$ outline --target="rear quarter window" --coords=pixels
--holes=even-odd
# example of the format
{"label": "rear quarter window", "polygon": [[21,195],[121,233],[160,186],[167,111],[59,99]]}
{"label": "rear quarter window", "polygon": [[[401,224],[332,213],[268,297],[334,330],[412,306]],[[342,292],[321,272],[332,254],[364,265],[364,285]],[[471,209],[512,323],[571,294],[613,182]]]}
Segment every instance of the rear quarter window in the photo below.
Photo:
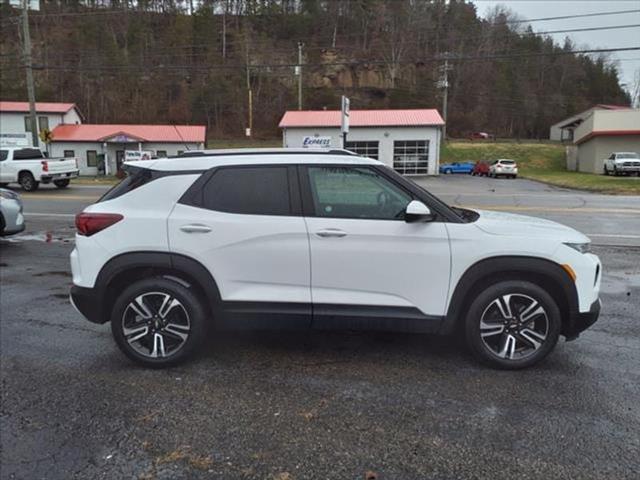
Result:
{"label": "rear quarter window", "polygon": [[25,148],[21,149],[13,151],[13,160],[31,160],[40,159],[44,158],[42,153],[39,149],[29,148]]}
{"label": "rear quarter window", "polygon": [[127,176],[120,182],[113,187],[104,195],[99,199],[97,203],[115,199],[131,191],[144,185],[152,180],[154,176],[152,171],[148,169],[131,169],[127,172]]}

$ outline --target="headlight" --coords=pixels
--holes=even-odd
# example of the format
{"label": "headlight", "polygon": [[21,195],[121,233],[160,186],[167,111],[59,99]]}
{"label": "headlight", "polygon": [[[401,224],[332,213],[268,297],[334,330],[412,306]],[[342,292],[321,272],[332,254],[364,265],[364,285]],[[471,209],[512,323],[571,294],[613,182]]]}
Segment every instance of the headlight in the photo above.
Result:
{"label": "headlight", "polygon": [[9,200],[17,200],[20,196],[14,192],[10,190],[2,189],[0,189],[0,198],[6,199]]}
{"label": "headlight", "polygon": [[591,244],[589,242],[585,243],[570,243],[566,242],[563,244],[581,253],[589,253]]}

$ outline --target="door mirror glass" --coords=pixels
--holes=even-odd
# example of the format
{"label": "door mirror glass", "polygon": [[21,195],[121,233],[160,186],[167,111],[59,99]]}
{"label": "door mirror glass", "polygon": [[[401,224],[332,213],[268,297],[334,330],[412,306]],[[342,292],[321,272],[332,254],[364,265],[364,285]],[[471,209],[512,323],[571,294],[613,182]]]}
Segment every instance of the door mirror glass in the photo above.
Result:
{"label": "door mirror glass", "polygon": [[416,200],[412,200],[407,206],[405,212],[405,220],[407,223],[424,222],[428,222],[434,220],[434,216],[428,207],[423,203]]}

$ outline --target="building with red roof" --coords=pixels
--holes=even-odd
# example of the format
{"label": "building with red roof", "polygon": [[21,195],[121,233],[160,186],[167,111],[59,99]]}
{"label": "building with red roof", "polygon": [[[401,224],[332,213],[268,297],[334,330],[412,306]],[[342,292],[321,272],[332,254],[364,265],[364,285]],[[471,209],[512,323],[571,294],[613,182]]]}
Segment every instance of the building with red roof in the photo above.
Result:
{"label": "building with red roof", "polygon": [[349,131],[345,142],[341,132],[341,114],[340,110],[304,111],[286,111],[279,124],[283,132],[283,147],[299,148],[330,147],[348,149],[362,155],[379,160],[404,174],[411,175],[438,174],[439,156],[442,129],[444,122],[438,111],[434,109],[388,109],[386,110],[351,110],[349,116]]}
{"label": "building with red roof", "polygon": [[112,174],[119,170],[126,157],[132,158],[138,155],[143,158],[164,157],[177,154],[187,150],[204,149],[206,140],[206,127],[201,125],[149,125],[127,124],[78,124],[74,125],[60,124],[52,132],[53,141],[50,146],[50,156],[77,157],[81,175]]}
{"label": "building with red roof", "polygon": [[[31,146],[32,141],[31,130],[31,124],[29,118],[29,102],[0,101],[0,145],[11,146]],[[60,124],[77,124],[83,121],[82,114],[74,103],[36,102],[36,111],[38,130],[52,130]],[[46,145],[37,145],[43,149]]]}
{"label": "building with red roof", "polygon": [[[36,111],[39,131],[50,130],[52,137],[51,143],[37,145],[42,149],[48,151],[51,157],[64,156],[77,158],[81,175],[112,174],[118,170],[127,155],[132,158],[137,155],[144,158],[173,155],[185,150],[205,148],[206,138],[206,127],[199,125],[148,125],[126,124],[84,124],[83,117],[75,103],[36,102]],[[0,144],[15,146],[31,146],[31,139],[28,102],[0,101]]]}
{"label": "building with red roof", "polygon": [[592,115],[596,111],[602,110],[611,111],[628,110],[632,107],[621,105],[601,104],[597,104],[592,107],[584,111],[562,120],[550,126],[550,140],[566,142],[573,142],[575,129],[586,119]]}

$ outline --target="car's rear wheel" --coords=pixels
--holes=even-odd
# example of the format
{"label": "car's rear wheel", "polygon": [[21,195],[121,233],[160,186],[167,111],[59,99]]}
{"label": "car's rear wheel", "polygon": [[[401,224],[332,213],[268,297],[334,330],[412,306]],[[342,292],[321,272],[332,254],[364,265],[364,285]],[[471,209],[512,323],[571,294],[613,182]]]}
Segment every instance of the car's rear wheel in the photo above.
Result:
{"label": "car's rear wheel", "polygon": [[60,180],[54,180],[54,182],[53,182],[56,187],[61,189],[65,188],[69,185],[70,181],[69,179],[64,179]]}
{"label": "car's rear wheel", "polygon": [[39,183],[34,179],[33,175],[29,172],[22,172],[19,177],[19,183],[23,189],[28,192],[37,190]]}
{"label": "car's rear wheel", "polygon": [[558,306],[549,293],[537,285],[526,281],[503,281],[490,286],[480,293],[472,302],[465,319],[465,333],[467,345],[473,354],[484,363],[503,369],[517,369],[529,367],[544,359],[553,349],[557,343],[561,327],[561,318]]}
{"label": "car's rear wheel", "polygon": [[136,282],[122,292],[116,300],[111,317],[111,327],[115,341],[124,354],[134,361],[151,368],[161,368],[175,365],[182,362],[195,353],[205,336],[206,311],[199,298],[191,289],[175,280],[164,277],[154,277]]}

